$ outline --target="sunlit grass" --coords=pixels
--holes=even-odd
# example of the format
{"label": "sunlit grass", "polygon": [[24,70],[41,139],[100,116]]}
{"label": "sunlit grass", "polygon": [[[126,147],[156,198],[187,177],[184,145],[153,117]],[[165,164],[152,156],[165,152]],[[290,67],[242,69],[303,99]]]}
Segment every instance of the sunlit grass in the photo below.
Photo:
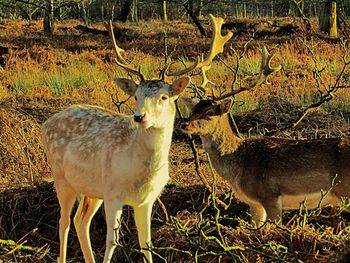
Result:
{"label": "sunlit grass", "polygon": [[20,68],[15,72],[14,73],[12,77],[13,81],[13,83],[10,87],[10,92],[17,95],[26,94],[31,90],[35,88],[37,88],[44,85],[45,80],[44,73],[39,67],[33,67],[29,68],[23,67],[24,68]]}
{"label": "sunlit grass", "polygon": [[107,70],[103,70],[94,64],[92,64],[83,59],[75,59],[70,61],[65,65],[57,67],[51,72],[49,72],[40,66],[22,67],[17,70],[13,76],[13,83],[10,87],[10,91],[14,94],[28,94],[30,91],[44,87],[48,88],[55,96],[69,95],[74,90],[82,88],[88,85],[97,85],[100,83],[109,79]]}
{"label": "sunlit grass", "polygon": [[[34,95],[40,91],[45,90],[55,96],[73,95],[78,96],[91,96],[107,100],[112,100],[110,94],[106,93],[106,89],[110,91],[115,76],[130,78],[130,75],[116,65],[113,60],[114,55],[110,47],[105,44],[92,50],[85,49],[79,53],[68,52],[63,49],[57,49],[43,48],[38,45],[32,46],[34,51],[28,50],[26,55],[20,52],[13,54],[5,75],[1,78],[3,94],[27,94]],[[322,71],[322,81],[324,85],[320,87],[320,91],[325,92],[326,87],[333,84],[341,70],[343,51],[340,44],[331,44],[323,42],[317,43],[313,40],[293,39],[295,40],[275,46],[267,46],[275,56],[272,62],[273,65],[282,64],[282,70],[270,78],[271,85],[263,85],[250,92],[245,92],[236,96],[235,111],[240,112],[249,111],[257,107],[266,98],[271,95],[281,96],[302,107],[314,102],[320,94],[313,75],[315,65],[306,45],[315,50],[318,69]],[[239,62],[239,73],[237,83],[232,87],[233,72],[217,59],[213,62],[211,70],[207,74],[213,85],[208,85],[208,90],[218,87],[228,90],[234,89],[246,85],[248,79],[257,75],[260,70],[261,59],[260,50],[263,44],[252,41],[246,53]],[[162,38],[157,35],[157,39],[150,39],[151,45],[143,45],[142,49],[133,46],[134,42],[124,42],[121,46],[126,49],[124,56],[136,70],[139,66],[147,79],[157,79],[164,60],[163,49],[152,45],[156,42],[163,42]],[[194,63],[202,40],[195,39],[193,42],[194,50],[188,50],[187,46],[178,47],[177,50],[183,50],[183,54],[173,56],[171,70],[178,70]],[[348,108],[349,95],[346,91],[323,106],[327,110]],[[129,24],[125,25],[128,30],[146,27],[150,33],[159,34],[174,25],[166,25],[157,21],[150,21],[155,25],[163,25],[162,29],[153,29],[142,23],[137,26]],[[228,48],[221,56],[226,64],[233,68],[237,66],[233,51]],[[101,39],[96,39],[94,43],[87,42],[86,38],[81,38],[79,45],[92,46],[98,44]],[[203,39],[203,50],[199,52],[208,53],[210,39]],[[235,46],[237,53],[241,55],[243,44],[235,45],[237,40],[235,38],[230,44]],[[175,45],[180,41],[187,40],[169,37],[168,42]],[[200,86],[201,81],[200,76],[192,76],[192,82]],[[177,33],[181,36],[181,30],[193,30],[192,25],[181,29],[177,28]],[[172,44],[168,47],[171,54]]]}

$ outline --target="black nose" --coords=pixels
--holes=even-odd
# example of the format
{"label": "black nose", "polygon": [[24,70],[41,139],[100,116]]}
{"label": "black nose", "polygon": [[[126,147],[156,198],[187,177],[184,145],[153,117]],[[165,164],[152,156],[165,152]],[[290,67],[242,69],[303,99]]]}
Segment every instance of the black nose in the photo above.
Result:
{"label": "black nose", "polygon": [[137,122],[141,122],[145,116],[145,114],[140,114],[142,115],[134,115],[134,121]]}
{"label": "black nose", "polygon": [[189,126],[189,122],[187,121],[183,122],[180,123],[180,128],[183,129],[184,129]]}

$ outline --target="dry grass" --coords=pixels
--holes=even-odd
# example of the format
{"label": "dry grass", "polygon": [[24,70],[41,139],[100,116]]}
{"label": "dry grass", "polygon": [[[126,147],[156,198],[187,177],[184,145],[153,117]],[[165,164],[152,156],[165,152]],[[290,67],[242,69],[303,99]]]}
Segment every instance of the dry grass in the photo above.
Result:
{"label": "dry grass", "polygon": [[[111,81],[114,75],[126,75],[114,66],[110,42],[105,36],[82,34],[75,27],[79,21],[66,21],[58,24],[54,37],[44,36],[41,32],[41,23],[35,22],[0,20],[0,45],[10,47],[9,54],[2,55],[6,62],[0,71],[0,262],[54,262],[59,248],[57,232],[59,209],[52,184],[44,182],[50,173],[41,144],[40,133],[40,124],[55,112],[75,103],[88,103],[115,109],[112,99],[115,95],[123,96]],[[217,186],[219,198],[227,203],[232,202],[226,210],[215,206],[210,195],[204,188],[194,170],[193,156],[184,136],[176,130],[170,156],[171,180],[161,197],[171,217],[171,222],[164,222],[162,209],[156,204],[152,225],[155,262],[349,262],[350,232],[349,215],[339,210],[333,213],[329,210],[299,211],[285,212],[282,225],[270,223],[257,230],[246,224],[250,217],[247,206],[230,197],[228,184],[218,178]],[[303,42],[303,28],[300,32],[291,36],[268,36],[250,43],[240,63],[240,79],[245,83],[245,77],[258,73],[260,61],[259,46],[266,45],[271,49],[276,45],[274,63],[281,63],[284,69],[270,79],[271,85],[264,85],[253,91],[237,95],[234,114],[239,130],[247,136],[264,133],[268,130],[282,127],[294,120],[304,106],[317,99],[318,91],[312,73],[314,64]],[[168,47],[175,57],[186,53],[184,60],[191,60],[201,52],[208,50],[210,39],[199,38],[193,26],[179,21],[173,21],[165,24],[159,21],[148,21],[137,26],[130,24],[122,25],[125,34],[120,36],[120,45],[128,50],[125,55],[136,65],[140,65],[148,77],[157,76],[159,67],[163,60],[163,31],[168,33]],[[349,135],[349,89],[339,91],[333,100],[308,116],[295,130],[284,132],[278,136],[298,138],[317,138]],[[332,84],[340,69],[342,52],[341,45],[306,37],[308,45],[315,44],[315,52],[321,67],[326,66],[322,76],[327,84]],[[116,256],[123,262],[133,262],[140,259],[131,209],[126,207],[123,216],[122,247],[117,249]],[[92,241],[97,258],[101,261],[103,255],[105,225],[102,211],[95,218],[92,225]],[[233,73],[221,63],[216,60],[208,77],[219,86],[229,89]],[[83,262],[76,235],[72,228],[69,241],[69,258],[76,262]],[[211,185],[213,181],[205,153],[200,147],[199,154],[203,172]],[[237,34],[230,44],[240,53],[250,35]],[[235,54],[227,47],[223,60],[230,65],[235,65]],[[266,25],[260,24],[259,31],[266,30]],[[129,107],[123,106],[122,111],[130,113]],[[96,28],[103,29],[103,24],[95,24]],[[199,83],[199,78],[193,75],[193,81]],[[172,67],[182,67],[180,61]]]}

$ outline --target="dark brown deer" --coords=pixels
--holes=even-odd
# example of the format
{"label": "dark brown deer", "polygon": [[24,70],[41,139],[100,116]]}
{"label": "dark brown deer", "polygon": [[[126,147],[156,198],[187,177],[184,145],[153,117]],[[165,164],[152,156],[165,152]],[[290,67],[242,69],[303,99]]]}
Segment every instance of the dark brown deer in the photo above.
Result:
{"label": "dark brown deer", "polygon": [[308,140],[296,140],[268,137],[241,138],[236,133],[228,114],[233,100],[228,99],[218,102],[211,100],[203,100],[196,104],[187,99],[186,105],[192,110],[190,117],[181,124],[181,129],[186,133],[200,135],[205,150],[208,154],[214,168],[220,175],[229,181],[232,187],[237,194],[238,198],[249,205],[253,221],[259,225],[267,219],[273,220],[282,218],[282,209],[288,209],[299,208],[302,203],[308,208],[329,205],[338,205],[344,198],[348,199],[350,195],[350,138],[343,138]]}

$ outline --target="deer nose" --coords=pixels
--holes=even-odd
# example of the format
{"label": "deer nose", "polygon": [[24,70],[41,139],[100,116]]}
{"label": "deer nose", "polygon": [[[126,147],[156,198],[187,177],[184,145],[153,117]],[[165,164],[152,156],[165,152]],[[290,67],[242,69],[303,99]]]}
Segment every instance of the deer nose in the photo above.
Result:
{"label": "deer nose", "polygon": [[139,115],[134,115],[134,121],[136,122],[140,122],[144,119],[145,115],[146,114],[143,114]]}
{"label": "deer nose", "polygon": [[189,126],[189,122],[187,121],[183,121],[185,122],[181,122],[180,127],[182,129],[184,129],[188,127]]}

